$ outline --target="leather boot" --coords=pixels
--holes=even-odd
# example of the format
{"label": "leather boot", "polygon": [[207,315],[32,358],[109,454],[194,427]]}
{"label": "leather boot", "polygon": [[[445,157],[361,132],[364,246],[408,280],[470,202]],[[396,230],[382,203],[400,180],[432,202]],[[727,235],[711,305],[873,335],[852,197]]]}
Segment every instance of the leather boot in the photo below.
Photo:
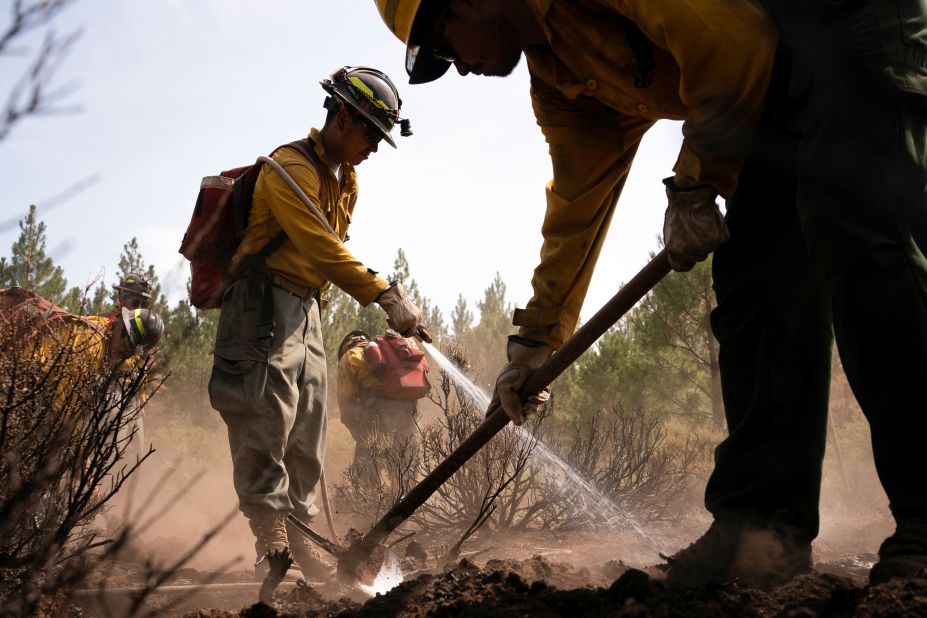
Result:
{"label": "leather boot", "polygon": [[874,585],[882,583],[894,578],[927,577],[927,519],[908,519],[900,521],[897,525],[895,533],[884,541],[879,550],[879,561],[875,564],[870,573],[870,584]]}
{"label": "leather boot", "polygon": [[783,584],[798,575],[812,571],[811,544],[794,541],[794,535],[787,532],[715,521],[706,533],[688,547],[668,559],[666,584],[676,587],[698,587],[721,584],[735,579],[747,586],[767,590]]}
{"label": "leather boot", "polygon": [[262,508],[249,513],[248,518],[249,525],[255,537],[255,547],[258,558],[255,566],[256,574],[266,569],[259,595],[261,601],[268,604],[272,601],[273,593],[285,576],[292,563],[292,558],[289,551],[285,522],[286,513],[267,508]]}

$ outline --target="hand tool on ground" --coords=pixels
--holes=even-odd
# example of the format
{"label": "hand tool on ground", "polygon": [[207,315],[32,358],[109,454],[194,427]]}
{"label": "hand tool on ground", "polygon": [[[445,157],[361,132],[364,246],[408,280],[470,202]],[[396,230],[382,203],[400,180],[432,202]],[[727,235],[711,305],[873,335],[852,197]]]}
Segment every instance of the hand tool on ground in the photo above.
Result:
{"label": "hand tool on ground", "polygon": [[[410,517],[440,486],[472,457],[476,452],[509,423],[509,418],[499,405],[487,412],[487,418],[450,455],[395,504],[366,534],[355,540],[346,548],[334,544],[304,525],[298,526],[307,536],[338,559],[338,575],[343,580],[371,585],[382,565],[386,550],[382,544],[390,533]],[[549,385],[671,271],[665,251],[659,253],[636,275],[626,284],[542,366],[528,378],[520,392],[523,398],[536,393]]]}

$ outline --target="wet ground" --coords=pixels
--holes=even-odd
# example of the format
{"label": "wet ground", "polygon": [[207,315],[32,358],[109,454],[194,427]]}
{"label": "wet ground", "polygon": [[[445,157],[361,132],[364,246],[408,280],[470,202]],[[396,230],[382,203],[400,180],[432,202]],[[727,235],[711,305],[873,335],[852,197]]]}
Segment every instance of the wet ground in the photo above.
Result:
{"label": "wet ground", "polygon": [[[340,586],[335,581],[298,583],[295,575],[279,589],[272,606],[254,605],[258,586],[247,573],[225,574],[219,582],[208,583],[213,575],[191,570],[182,571],[144,603],[145,610],[160,616],[221,617],[297,616],[302,617],[457,617],[560,616],[570,618],[582,616],[668,617],[673,616],[867,617],[884,616],[927,616],[927,579],[900,580],[874,587],[866,586],[866,575],[875,555],[867,553],[822,556],[816,549],[816,570],[768,593],[734,583],[684,591],[665,588],[657,568],[634,569],[627,564],[658,564],[652,544],[629,541],[626,549],[591,535],[530,534],[504,538],[487,536],[464,550],[465,558],[446,571],[438,569],[434,552],[402,560],[407,580],[387,592],[371,598],[354,589]],[[106,577],[108,589],[103,595],[84,594],[82,605],[86,616],[122,615],[133,594],[138,594],[138,574],[131,565],[119,565]],[[606,556],[629,555],[629,563]]]}
{"label": "wet ground", "polygon": [[202,609],[184,614],[195,618],[277,616],[298,617],[467,617],[574,617],[721,616],[846,617],[927,616],[927,579],[901,580],[875,587],[866,587],[857,579],[818,572],[797,578],[781,588],[766,592],[741,587],[735,582],[722,586],[684,591],[670,590],[641,570],[625,569],[611,584],[603,586],[571,585],[590,573],[540,558],[523,561],[492,561],[481,567],[464,560],[451,570],[440,574],[421,575],[363,603],[344,597],[335,601],[327,600],[320,589],[310,586],[296,586],[278,593],[272,607],[260,604],[233,611]]}

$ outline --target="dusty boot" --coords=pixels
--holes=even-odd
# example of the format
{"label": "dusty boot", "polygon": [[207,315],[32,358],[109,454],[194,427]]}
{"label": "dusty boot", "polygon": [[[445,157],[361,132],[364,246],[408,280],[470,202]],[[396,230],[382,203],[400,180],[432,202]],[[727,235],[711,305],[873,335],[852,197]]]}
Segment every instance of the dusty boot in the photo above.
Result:
{"label": "dusty boot", "polygon": [[895,533],[884,541],[879,550],[879,560],[873,567],[869,575],[870,584],[874,585],[882,583],[894,578],[927,577],[927,520],[921,519],[907,519],[898,523]]}
{"label": "dusty boot", "polygon": [[676,587],[697,587],[737,580],[747,586],[763,589],[769,589],[782,584],[796,576],[810,571],[812,567],[811,548],[809,543],[800,543],[791,539],[794,535],[771,530],[722,523],[715,521],[704,535],[687,548],[667,559],[667,584]]}
{"label": "dusty boot", "polygon": [[746,586],[767,590],[783,585],[796,576],[810,572],[812,568],[812,555],[810,543],[795,542],[793,534],[766,529],[751,529],[743,532],[735,561],[731,569],[731,575]]}
{"label": "dusty boot", "polygon": [[259,595],[260,601],[270,604],[274,592],[285,576],[292,563],[292,558],[289,553],[285,522],[285,513],[269,509],[260,509],[251,514],[248,519],[249,525],[256,540],[255,546],[258,554],[258,559],[255,568],[256,575],[266,569]]}
{"label": "dusty boot", "polygon": [[667,585],[675,587],[698,587],[710,584],[719,584],[731,579],[730,571],[736,557],[740,535],[739,528],[723,524],[715,521],[701,537],[684,549],[669,557],[663,556],[667,560],[666,577]]}
{"label": "dusty boot", "polygon": [[329,567],[323,560],[320,553],[312,542],[293,525],[286,521],[286,531],[293,558],[302,573],[304,579],[308,581],[326,581],[333,572],[333,568]]}

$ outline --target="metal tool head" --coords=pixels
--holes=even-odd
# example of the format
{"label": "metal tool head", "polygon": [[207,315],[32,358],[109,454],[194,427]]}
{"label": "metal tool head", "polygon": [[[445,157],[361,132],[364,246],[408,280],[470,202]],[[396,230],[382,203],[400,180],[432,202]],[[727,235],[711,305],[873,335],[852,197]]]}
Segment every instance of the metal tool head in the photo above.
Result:
{"label": "metal tool head", "polygon": [[338,579],[344,584],[354,586],[372,586],[378,575],[383,569],[387,556],[387,548],[381,543],[371,541],[355,529],[351,529],[345,534],[344,542],[350,545],[345,547],[329,540],[292,515],[288,515],[287,519],[297,530],[337,559],[337,571]]}

